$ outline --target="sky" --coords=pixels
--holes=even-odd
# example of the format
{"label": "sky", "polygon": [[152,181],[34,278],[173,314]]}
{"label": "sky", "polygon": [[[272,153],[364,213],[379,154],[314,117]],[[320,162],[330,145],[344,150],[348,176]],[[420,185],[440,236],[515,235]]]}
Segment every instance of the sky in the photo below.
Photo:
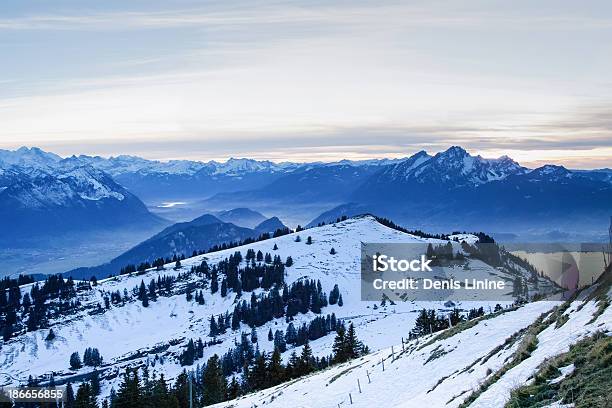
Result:
{"label": "sky", "polygon": [[3,0],[0,4],[0,149],[34,145],[61,154],[133,154],[153,159],[226,159],[230,157],[301,161],[403,157],[423,149],[434,153],[456,144],[485,157],[508,155],[524,165],[559,164],[574,168],[612,167],[612,4],[608,1],[317,1],[278,1],[104,0]]}

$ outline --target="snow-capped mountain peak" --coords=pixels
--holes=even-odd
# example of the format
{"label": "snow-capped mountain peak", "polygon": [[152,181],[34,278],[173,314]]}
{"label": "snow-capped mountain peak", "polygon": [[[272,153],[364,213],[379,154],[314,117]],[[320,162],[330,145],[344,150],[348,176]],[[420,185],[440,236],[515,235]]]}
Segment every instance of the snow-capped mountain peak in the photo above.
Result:
{"label": "snow-capped mountain peak", "polygon": [[411,174],[413,178],[418,178],[420,183],[429,182],[434,182],[453,185],[453,186],[472,185],[479,185],[490,181],[503,179],[514,174],[524,173],[527,170],[507,156],[503,156],[497,159],[485,159],[479,155],[475,156],[470,155],[467,151],[458,146],[453,146],[445,151],[437,154],[429,160],[416,168]]}
{"label": "snow-capped mountain peak", "polygon": [[44,168],[58,163],[61,159],[61,157],[53,153],[43,151],[40,148],[34,147],[29,148],[24,146],[14,151],[8,150],[0,150],[0,169],[6,169],[11,166],[16,166],[34,168]]}

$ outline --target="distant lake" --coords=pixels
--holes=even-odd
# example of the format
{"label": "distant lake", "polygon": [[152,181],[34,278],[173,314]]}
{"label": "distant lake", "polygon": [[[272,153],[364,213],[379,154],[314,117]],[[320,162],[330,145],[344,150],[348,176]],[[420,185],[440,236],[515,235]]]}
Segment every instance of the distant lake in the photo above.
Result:
{"label": "distant lake", "polygon": [[572,283],[578,282],[580,286],[588,285],[595,281],[602,274],[604,267],[604,261],[602,252],[588,251],[543,252],[530,252],[523,250],[514,250],[512,253],[526,260],[552,280],[561,286],[565,287]]}
{"label": "distant lake", "polygon": [[187,203],[185,202],[177,201],[175,202],[163,202],[159,205],[157,206],[160,208],[170,208],[175,207],[180,205],[184,205]]}

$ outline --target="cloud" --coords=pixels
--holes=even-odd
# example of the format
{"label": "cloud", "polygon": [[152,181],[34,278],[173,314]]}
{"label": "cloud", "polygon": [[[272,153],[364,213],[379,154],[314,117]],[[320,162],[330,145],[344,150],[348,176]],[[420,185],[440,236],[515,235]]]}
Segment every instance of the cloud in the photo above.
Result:
{"label": "cloud", "polygon": [[0,30],[117,30],[160,29],[183,27],[230,27],[279,24],[288,25],[299,23],[318,24],[369,25],[376,21],[393,25],[400,24],[404,27],[461,27],[469,29],[499,27],[516,30],[530,29],[536,26],[540,29],[563,30],[605,29],[612,28],[612,19],[604,13],[597,13],[597,7],[592,15],[585,15],[580,8],[563,11],[560,6],[549,7],[545,13],[534,13],[533,6],[517,4],[515,8],[497,7],[493,2],[466,4],[444,2],[421,5],[389,1],[373,1],[346,3],[332,3],[297,2],[290,3],[261,1],[238,4],[211,3],[205,8],[148,10],[144,11],[116,11],[75,13],[35,14],[0,18]]}

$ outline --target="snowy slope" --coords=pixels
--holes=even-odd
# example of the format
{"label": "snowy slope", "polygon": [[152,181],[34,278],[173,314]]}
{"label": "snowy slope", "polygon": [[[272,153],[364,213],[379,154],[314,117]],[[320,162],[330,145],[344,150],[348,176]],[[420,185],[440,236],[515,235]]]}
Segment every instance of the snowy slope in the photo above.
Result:
{"label": "snowy slope", "polygon": [[[501,368],[517,349],[519,341],[505,346],[506,339],[528,326],[542,314],[548,313],[559,302],[543,301],[525,305],[517,310],[504,313],[492,319],[479,321],[477,325],[446,339],[436,341],[423,347],[432,336],[409,342],[402,347],[398,345],[312,375],[306,378],[290,382],[237,399],[216,405],[222,407],[246,408],[256,406],[277,407],[345,407],[350,405],[357,407],[456,407],[489,376]],[[503,407],[512,389],[527,382],[542,362],[547,358],[567,351],[570,345],[596,331],[612,330],[612,311],[610,307],[592,323],[587,322],[593,317],[595,302],[589,301],[578,311],[578,307],[583,302],[574,302],[568,312],[570,317],[567,323],[558,329],[552,324],[538,336],[539,344],[530,357],[512,369],[478,398],[470,407]]]}
{"label": "snowy slope", "polygon": [[[56,381],[65,381],[76,375],[90,372],[90,367],[74,372],[68,369],[69,356],[75,351],[82,353],[85,347],[97,347],[106,361],[102,371],[104,393],[108,393],[111,386],[117,387],[121,379],[114,375],[122,372],[126,366],[137,366],[153,362],[156,356],[164,358],[164,364],[157,363],[150,371],[164,374],[170,380],[183,370],[176,358],[190,338],[208,340],[210,316],[234,310],[234,296],[231,292],[223,299],[218,292],[213,296],[203,285],[206,305],[185,300],[184,289],[188,282],[183,281],[175,283],[175,294],[169,297],[160,297],[146,308],[135,300],[123,306],[113,306],[107,310],[97,311],[97,304],[103,304],[104,295],[118,290],[130,292],[143,281],[147,283],[153,278],[187,272],[192,265],[199,265],[205,258],[210,266],[238,250],[244,254],[250,248],[280,256],[283,260],[290,255],[295,263],[286,269],[285,281],[288,285],[300,279],[320,279],[324,292],[328,292],[338,283],[344,302],[343,306],[334,305],[323,308],[323,314],[335,313],[337,317],[355,324],[358,336],[374,351],[384,350],[365,358],[372,366],[395,344],[395,351],[414,325],[418,310],[424,307],[446,309],[441,303],[399,302],[395,305],[380,306],[380,302],[364,302],[360,300],[360,242],[443,242],[416,237],[381,225],[372,217],[364,216],[227,250],[186,259],[178,271],[167,265],[164,271],[149,271],[142,275],[113,277],[100,282],[92,291],[78,294],[83,307],[78,314],[50,321],[57,339],[46,343],[47,329],[25,333],[3,344],[0,356],[0,370],[22,379],[32,376],[41,378],[53,371]],[[481,346],[492,348],[501,340],[534,320],[539,314],[553,306],[552,301],[532,305],[500,317],[500,327],[489,327],[489,321],[477,326],[487,339]],[[218,337],[223,343],[204,348],[204,358],[196,362],[202,363],[212,355],[225,353],[240,336],[240,331],[230,332]],[[268,329],[285,330],[287,325],[282,317],[257,328],[261,351],[271,351],[273,347],[267,338]],[[331,354],[332,334],[311,342],[314,354],[319,356]],[[344,387],[336,393],[323,393],[338,403],[345,397],[345,390],[354,386],[353,382],[338,381],[333,384]],[[502,273],[478,260],[481,273]],[[297,315],[295,325],[312,320],[315,314]],[[420,359],[426,359],[432,347],[417,353]],[[431,387],[440,376],[423,382],[423,387]],[[198,276],[191,276],[189,281],[199,286],[202,282]],[[495,302],[480,302],[487,308],[492,308]],[[465,302],[458,307],[470,308],[476,305]],[[312,245],[305,244],[308,236],[312,236]],[[336,254],[329,254],[332,247],[336,249]],[[250,330],[243,324],[242,331]],[[288,359],[289,349],[283,357]],[[276,243],[278,250],[271,250]],[[298,234],[301,242],[295,242]],[[243,299],[250,298],[247,292]],[[416,368],[409,366],[409,372]]]}

